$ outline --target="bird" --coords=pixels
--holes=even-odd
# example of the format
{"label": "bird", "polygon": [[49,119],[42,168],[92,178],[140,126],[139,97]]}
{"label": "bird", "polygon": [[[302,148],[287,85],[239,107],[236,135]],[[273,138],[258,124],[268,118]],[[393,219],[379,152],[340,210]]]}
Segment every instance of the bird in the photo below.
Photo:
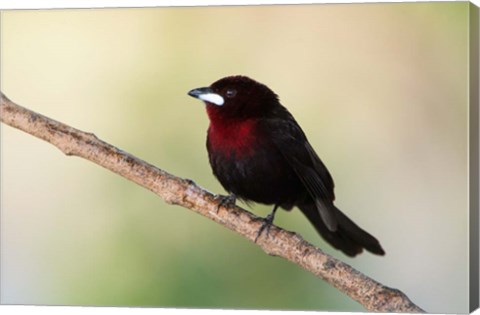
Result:
{"label": "bird", "polygon": [[354,257],[366,250],[377,255],[384,255],[385,252],[377,239],[361,228],[335,206],[334,182],[330,173],[309,142],[304,132],[289,111],[280,102],[278,95],[267,86],[244,75],[235,75],[222,78],[208,86],[190,90],[187,94],[204,102],[209,120],[206,145],[210,164],[214,175],[229,195],[221,202],[235,203],[236,199],[273,206],[271,213],[265,218],[256,238],[255,243],[266,227],[267,235],[278,208],[289,211],[296,207],[302,212],[325,241],[348,256]]}

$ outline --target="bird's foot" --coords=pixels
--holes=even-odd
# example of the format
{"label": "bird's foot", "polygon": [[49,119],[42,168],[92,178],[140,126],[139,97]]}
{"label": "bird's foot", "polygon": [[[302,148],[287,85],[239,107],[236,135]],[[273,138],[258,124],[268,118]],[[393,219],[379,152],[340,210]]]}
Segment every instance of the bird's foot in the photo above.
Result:
{"label": "bird's foot", "polygon": [[234,194],[230,194],[226,196],[221,195],[217,195],[216,198],[220,199],[220,200],[217,206],[217,214],[220,209],[221,206],[226,207],[230,206],[235,205],[236,201],[236,197]]}
{"label": "bird's foot", "polygon": [[256,243],[258,239],[261,235],[264,230],[266,229],[266,236],[268,237],[270,229],[273,224],[273,222],[278,205],[275,205],[271,213],[266,216],[258,232],[254,242]]}
{"label": "bird's foot", "polygon": [[260,228],[254,241],[256,243],[259,237],[260,237],[264,230],[266,230],[266,236],[268,237],[270,229],[273,224],[273,222],[274,214],[273,216],[272,213],[268,215],[267,216],[264,220],[263,218],[263,222]]}

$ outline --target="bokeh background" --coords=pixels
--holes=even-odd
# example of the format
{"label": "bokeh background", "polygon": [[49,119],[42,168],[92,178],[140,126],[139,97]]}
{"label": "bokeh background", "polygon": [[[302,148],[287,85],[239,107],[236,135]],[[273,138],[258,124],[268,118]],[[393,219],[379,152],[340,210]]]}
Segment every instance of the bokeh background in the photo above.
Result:
{"label": "bokeh background", "polygon": [[[276,225],[299,232],[303,237],[385,285],[402,290],[421,307],[431,312],[467,312],[468,274],[467,155],[468,3],[438,3],[309,5],[190,8],[162,8],[5,11],[1,13],[1,89],[11,99],[31,109],[85,131],[92,132],[104,140],[178,176],[190,178],[213,193],[225,193],[211,173],[204,144],[208,122],[202,103],[187,96],[187,91],[232,74],[245,74],[271,87],[297,119],[336,181],[337,205],[357,223],[380,239],[388,255],[379,257],[366,253],[352,260],[324,243],[299,211],[277,213]],[[185,209],[167,205],[155,195],[83,159],[65,156],[53,146],[2,124],[1,129],[1,303],[9,304],[160,306],[164,307],[360,311],[364,308],[319,279],[287,261],[265,255],[258,247],[224,228]],[[271,208],[253,204],[252,211],[264,217]]]}

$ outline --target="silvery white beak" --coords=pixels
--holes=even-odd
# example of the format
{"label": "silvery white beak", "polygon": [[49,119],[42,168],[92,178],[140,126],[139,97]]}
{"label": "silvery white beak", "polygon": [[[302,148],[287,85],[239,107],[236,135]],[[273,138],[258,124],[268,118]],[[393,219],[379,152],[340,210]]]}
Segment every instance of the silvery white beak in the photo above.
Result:
{"label": "silvery white beak", "polygon": [[215,93],[208,87],[203,87],[205,88],[200,88],[194,89],[188,92],[188,95],[197,98],[206,102],[211,103],[218,106],[222,106],[224,103],[224,98],[220,95]]}

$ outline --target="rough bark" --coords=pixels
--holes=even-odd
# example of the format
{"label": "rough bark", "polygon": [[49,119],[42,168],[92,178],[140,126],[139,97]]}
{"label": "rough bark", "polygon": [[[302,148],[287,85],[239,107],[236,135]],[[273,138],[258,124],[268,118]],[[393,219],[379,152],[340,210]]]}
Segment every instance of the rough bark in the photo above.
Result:
{"label": "rough bark", "polygon": [[[262,223],[262,219],[235,205],[219,206],[220,198],[198,186],[191,180],[179,178],[107,143],[97,138],[94,134],[84,132],[29,110],[16,104],[1,94],[0,116],[2,122],[51,143],[68,156],[78,156],[95,163],[132,181],[155,193],[168,203],[182,206],[200,214],[238,233],[253,242]],[[424,311],[409,300],[407,296],[398,290],[387,287],[361,273],[345,263],[327,254],[304,240],[297,234],[272,225],[268,237],[263,233],[256,243],[268,254],[285,258],[326,281],[361,304],[369,311],[423,313]]]}

